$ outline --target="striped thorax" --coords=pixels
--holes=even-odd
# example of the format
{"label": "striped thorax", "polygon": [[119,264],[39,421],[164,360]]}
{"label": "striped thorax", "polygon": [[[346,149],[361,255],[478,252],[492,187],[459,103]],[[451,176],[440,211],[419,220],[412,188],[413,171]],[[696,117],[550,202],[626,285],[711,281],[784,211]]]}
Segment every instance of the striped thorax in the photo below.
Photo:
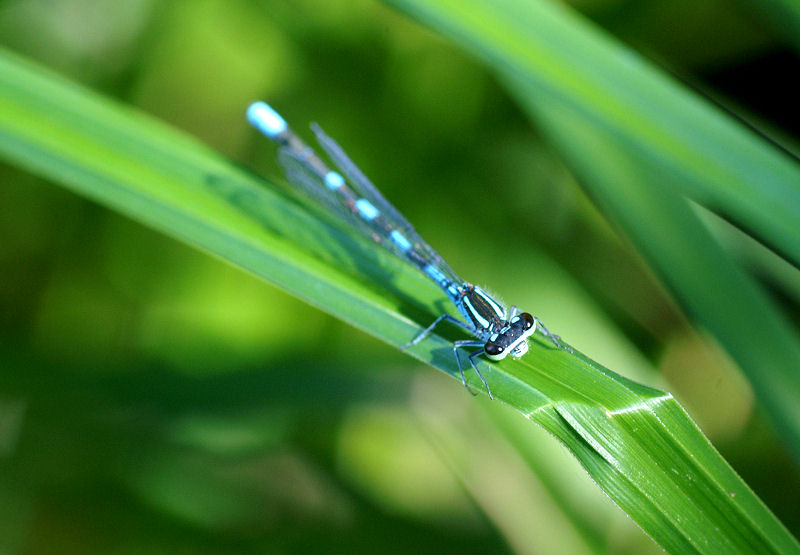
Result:
{"label": "striped thorax", "polygon": [[524,355],[528,350],[527,338],[533,334],[536,328],[535,320],[529,313],[511,314],[510,319],[505,307],[482,289],[471,284],[465,283],[459,289],[458,307],[467,320],[475,329],[475,335],[486,342],[484,349],[487,357],[494,361],[501,360],[510,355],[514,358],[518,358]]}

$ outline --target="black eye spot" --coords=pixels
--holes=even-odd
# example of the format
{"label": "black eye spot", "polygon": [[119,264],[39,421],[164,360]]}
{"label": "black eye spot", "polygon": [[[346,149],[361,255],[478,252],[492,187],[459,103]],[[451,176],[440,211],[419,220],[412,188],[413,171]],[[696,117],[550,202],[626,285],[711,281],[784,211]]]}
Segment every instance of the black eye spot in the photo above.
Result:
{"label": "black eye spot", "polygon": [[485,352],[489,355],[497,355],[503,352],[504,348],[494,343],[487,343],[484,348]]}
{"label": "black eye spot", "polygon": [[534,324],[534,320],[531,314],[525,312],[520,315],[520,317],[524,322],[524,329],[527,330],[531,328]]}

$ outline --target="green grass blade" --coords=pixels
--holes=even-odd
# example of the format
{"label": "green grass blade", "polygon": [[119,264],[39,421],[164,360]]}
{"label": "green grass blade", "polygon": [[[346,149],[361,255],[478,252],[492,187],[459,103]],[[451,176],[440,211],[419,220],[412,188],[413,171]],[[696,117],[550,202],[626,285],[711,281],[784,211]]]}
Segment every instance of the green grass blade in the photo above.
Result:
{"label": "green grass blade", "polygon": [[765,21],[769,22],[773,27],[780,31],[784,38],[791,43],[796,51],[800,51],[800,34],[797,32],[800,27],[800,1],[796,0],[748,0],[749,9],[755,13]]}
{"label": "green grass blade", "polygon": [[687,203],[668,187],[672,177],[666,169],[659,174],[660,182],[655,185],[640,177],[652,175],[652,169],[630,154],[630,149],[616,143],[606,130],[591,129],[583,119],[572,114],[551,110],[547,115],[540,113],[540,117],[563,152],[567,153],[572,165],[590,186],[596,200],[626,231],[695,321],[712,331],[748,375],[759,399],[767,409],[784,438],[797,454],[800,446],[800,412],[797,401],[800,396],[800,378],[795,370],[800,366],[800,351],[792,330],[774,308],[765,294],[719,246]]}
{"label": "green grass blade", "polygon": [[756,284],[722,251],[679,195],[683,194],[734,221],[784,253],[797,266],[800,252],[800,167],[775,148],[678,86],[621,45],[615,43],[561,6],[542,1],[533,2],[470,0],[464,2],[408,0],[392,2],[453,38],[494,67],[533,118],[567,158],[589,192],[628,234],[691,316],[710,330],[739,363],[790,448],[800,457],[800,348],[800,344],[786,321]]}
{"label": "green grass blade", "polygon": [[[397,310],[397,306],[431,306],[442,294],[423,276],[369,244],[337,230],[271,190],[267,183],[241,170],[185,135],[31,66],[9,54],[0,52],[0,152],[4,158],[141,222],[216,255],[279,286],[391,344],[400,345],[419,329]],[[547,429],[564,442],[607,493],[662,546],[674,551],[723,552],[737,551],[800,552],[800,546],[717,453],[670,395],[623,379],[578,353],[571,355],[537,339],[523,360],[481,365],[497,397]],[[450,342],[434,336],[411,353],[456,377]],[[369,287],[370,278],[379,278],[386,288]],[[478,379],[470,372],[470,381],[477,389]]]}
{"label": "green grass blade", "polygon": [[733,220],[800,268],[800,186],[800,166],[787,156],[659,72],[636,54],[594,27],[564,5],[544,0],[392,0],[388,1],[453,39],[496,69],[526,80],[539,94],[531,99],[544,109],[544,99],[556,100],[601,128],[609,129],[630,145],[641,145],[655,162],[682,177],[673,184],[691,198]]}

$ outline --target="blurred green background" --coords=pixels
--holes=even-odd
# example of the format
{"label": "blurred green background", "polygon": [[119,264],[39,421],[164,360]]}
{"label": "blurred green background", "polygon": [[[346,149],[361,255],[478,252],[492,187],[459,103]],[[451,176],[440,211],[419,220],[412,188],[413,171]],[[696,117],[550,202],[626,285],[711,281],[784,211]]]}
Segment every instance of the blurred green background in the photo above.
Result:
{"label": "blurred green background", "polygon": [[[0,552],[310,551],[581,552],[661,552],[585,475],[562,447],[497,403],[471,396],[457,383],[245,273],[0,162],[0,365]],[[460,274],[533,311],[575,346],[614,370],[672,392],[731,464],[796,536],[800,529],[800,475],[755,404],[751,390],[727,355],[690,326],[631,247],[593,206],[554,150],[544,143],[493,77],[454,46],[382,4],[370,1],[152,1],[28,0],[0,2],[0,45],[184,130],[243,165],[265,175],[280,176],[272,145],[251,130],[242,116],[249,101],[267,99],[307,138],[306,122],[319,121]],[[791,147],[800,130],[795,97],[785,82],[799,67],[779,24],[759,17],[748,2],[661,0],[642,2],[580,0],[572,6],[682,80]],[[737,254],[778,268],[761,280],[795,322],[800,322],[793,270],[784,268],[727,227],[720,231]],[[513,229],[520,240],[501,246],[490,231]]]}

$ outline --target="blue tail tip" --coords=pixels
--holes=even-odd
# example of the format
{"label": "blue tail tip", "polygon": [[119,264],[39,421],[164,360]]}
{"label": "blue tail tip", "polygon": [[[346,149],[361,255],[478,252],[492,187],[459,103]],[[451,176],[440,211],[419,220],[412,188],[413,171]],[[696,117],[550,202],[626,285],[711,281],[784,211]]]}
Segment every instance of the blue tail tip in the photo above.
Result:
{"label": "blue tail tip", "polygon": [[247,110],[247,117],[250,123],[269,138],[274,138],[286,130],[288,126],[283,118],[272,108],[261,100],[250,105]]}

